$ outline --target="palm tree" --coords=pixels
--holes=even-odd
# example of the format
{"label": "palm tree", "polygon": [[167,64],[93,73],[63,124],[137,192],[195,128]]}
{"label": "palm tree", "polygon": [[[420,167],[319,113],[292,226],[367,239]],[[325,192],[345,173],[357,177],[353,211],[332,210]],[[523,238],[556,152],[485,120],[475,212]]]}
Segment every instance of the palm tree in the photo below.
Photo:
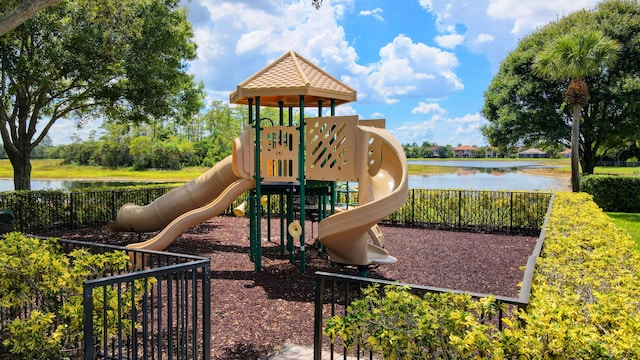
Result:
{"label": "palm tree", "polygon": [[579,141],[580,131],[579,126],[583,108],[589,99],[589,91],[586,79],[591,76],[599,75],[616,62],[621,46],[617,41],[606,36],[600,31],[582,30],[573,31],[548,43],[534,60],[533,71],[539,75],[555,80],[571,79],[565,94],[565,100],[572,108],[571,155],[571,183],[573,192],[578,192],[580,187],[579,170]]}

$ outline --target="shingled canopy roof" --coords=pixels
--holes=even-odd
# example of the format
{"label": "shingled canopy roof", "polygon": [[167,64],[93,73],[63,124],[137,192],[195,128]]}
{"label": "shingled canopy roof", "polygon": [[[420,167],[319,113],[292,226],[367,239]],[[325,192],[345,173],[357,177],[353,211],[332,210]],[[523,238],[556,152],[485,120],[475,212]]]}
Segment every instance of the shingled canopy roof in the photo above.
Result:
{"label": "shingled canopy roof", "polygon": [[269,65],[239,84],[236,90],[230,94],[230,102],[236,104],[247,104],[249,98],[260,96],[260,106],[278,107],[281,100],[286,107],[297,107],[300,103],[300,96],[304,95],[304,107],[318,107],[318,101],[323,101],[325,106],[329,106],[330,100],[335,99],[336,105],[356,101],[356,91],[342,83],[295,52],[289,51]]}

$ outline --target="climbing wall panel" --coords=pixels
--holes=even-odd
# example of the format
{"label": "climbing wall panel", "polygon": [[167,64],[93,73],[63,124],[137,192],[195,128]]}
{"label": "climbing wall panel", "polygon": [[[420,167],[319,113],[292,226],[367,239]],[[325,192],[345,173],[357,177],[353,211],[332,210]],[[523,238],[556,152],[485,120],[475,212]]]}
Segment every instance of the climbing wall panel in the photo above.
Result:
{"label": "climbing wall panel", "polygon": [[261,175],[265,181],[290,182],[297,181],[298,173],[298,154],[299,134],[296,127],[275,126],[264,128],[261,132],[261,148],[262,152],[261,161]]}
{"label": "climbing wall panel", "polygon": [[356,170],[357,155],[355,151],[356,137],[356,130],[358,123],[358,116],[335,116],[331,117],[323,117],[306,119],[306,169],[307,179],[331,181],[357,181]]}

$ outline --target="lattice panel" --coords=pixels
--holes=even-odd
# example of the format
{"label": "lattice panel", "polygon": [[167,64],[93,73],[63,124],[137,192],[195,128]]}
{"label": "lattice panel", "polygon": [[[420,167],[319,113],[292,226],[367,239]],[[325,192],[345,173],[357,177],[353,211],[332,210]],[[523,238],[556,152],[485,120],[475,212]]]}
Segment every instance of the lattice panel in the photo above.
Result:
{"label": "lattice panel", "polygon": [[298,153],[299,135],[296,127],[275,126],[266,128],[261,131],[261,150],[262,154],[261,161],[261,175],[264,181],[282,181],[286,182],[291,181],[297,181],[298,173]]}
{"label": "lattice panel", "polygon": [[358,123],[358,116],[336,116],[306,119],[306,169],[307,179],[333,181],[357,181],[356,170],[356,130]]}

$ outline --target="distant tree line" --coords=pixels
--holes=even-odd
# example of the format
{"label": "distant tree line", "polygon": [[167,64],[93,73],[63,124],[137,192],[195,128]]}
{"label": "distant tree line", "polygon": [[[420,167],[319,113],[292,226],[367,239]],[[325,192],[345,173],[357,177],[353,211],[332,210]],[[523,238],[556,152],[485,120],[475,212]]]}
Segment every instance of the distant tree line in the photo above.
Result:
{"label": "distant tree line", "polygon": [[[489,153],[498,158],[518,158],[518,152],[531,148],[536,148],[546,153],[551,158],[557,158],[561,157],[561,152],[565,149],[564,145],[556,144],[539,143],[529,143],[518,146],[505,146],[501,147],[485,146],[474,146],[479,149],[475,152],[476,158],[482,158],[489,157]],[[407,158],[450,158],[454,157],[454,146],[450,145],[439,145],[426,141],[421,144],[415,143],[402,145]],[[640,141],[636,142],[628,142],[622,143],[610,150],[608,154],[602,157],[601,161],[614,161],[618,162],[635,161],[640,158]]]}
{"label": "distant tree line", "polygon": [[[187,122],[176,120],[167,120],[159,122],[133,124],[105,121],[101,127],[102,131],[99,137],[95,131],[86,140],[74,134],[72,143],[54,146],[49,135],[31,153],[31,159],[63,159],[63,164],[92,165],[110,168],[159,169],[177,169],[194,166],[212,166],[227,156],[231,154],[233,142],[248,123],[248,108],[243,106],[231,106],[221,101],[213,101],[205,113],[193,117]],[[268,119],[274,124],[278,123],[279,115],[276,109],[262,108],[260,117]],[[0,159],[8,159],[6,154],[0,147]]]}
{"label": "distant tree line", "polygon": [[411,144],[403,144],[403,149],[405,152],[407,158],[430,158],[437,157],[444,158],[453,157],[453,146],[449,145],[442,146],[438,146],[437,144],[426,141],[419,145],[415,142]]}
{"label": "distant tree line", "polygon": [[[49,135],[31,153],[31,159],[63,159],[65,164],[92,165],[113,168],[131,167],[137,169],[176,169],[192,166],[211,166],[231,154],[232,142],[247,123],[247,108],[233,107],[221,102],[213,102],[207,112],[185,125],[174,123],[167,123],[148,125],[127,126],[120,124],[103,124],[104,133],[99,138],[94,132],[86,141],[76,136],[71,144],[54,146]],[[440,145],[425,141],[420,143],[402,144],[407,158],[453,158],[453,145]],[[487,151],[497,152],[497,157],[508,158],[516,158],[519,150],[534,147],[546,152],[552,158],[559,157],[559,152],[563,150],[563,146],[554,146],[538,143],[519,147],[499,148],[488,146],[479,146],[475,157],[482,158],[487,157]],[[625,144],[604,157],[604,161],[633,162],[640,158],[640,142]],[[277,119],[274,109],[261,109],[262,113],[271,119]],[[8,159],[6,154],[0,146],[0,159]]]}

